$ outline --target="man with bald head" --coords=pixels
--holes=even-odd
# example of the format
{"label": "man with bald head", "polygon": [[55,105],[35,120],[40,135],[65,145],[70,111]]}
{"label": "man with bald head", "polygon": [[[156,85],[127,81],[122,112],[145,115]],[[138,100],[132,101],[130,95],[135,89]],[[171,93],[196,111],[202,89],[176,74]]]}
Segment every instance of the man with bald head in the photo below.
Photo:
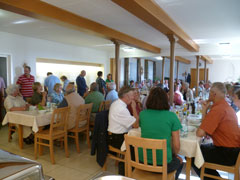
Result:
{"label": "man with bald head", "polygon": [[68,129],[70,129],[74,127],[75,125],[75,121],[77,113],[77,109],[81,104],[85,104],[85,100],[77,93],[75,92],[75,88],[74,83],[69,83],[66,88],[66,94],[62,102],[59,104],[58,108],[66,107],[69,106],[70,108],[69,118],[68,123]]}
{"label": "man with bald head", "polygon": [[[213,144],[206,144],[201,146],[202,153],[205,161],[211,163],[216,163],[216,164],[232,166],[235,165],[238,155],[240,148],[240,130],[238,124],[238,120],[235,112],[231,106],[227,103],[225,99],[226,89],[224,84],[219,82],[215,82],[211,87],[209,97],[209,101],[203,102],[202,107],[202,122],[196,133],[197,137],[203,137],[207,135],[211,136],[213,140]],[[212,175],[219,176],[218,172],[214,170],[206,169],[207,173]],[[194,168],[198,175],[200,175],[200,170],[195,167]],[[204,180],[209,179],[213,179],[211,178],[204,178]]]}
{"label": "man with bald head", "polygon": [[78,94],[83,97],[85,92],[89,89],[88,88],[86,84],[85,78],[84,78],[86,74],[86,71],[84,70],[82,70],[80,74],[76,79],[77,89]]}

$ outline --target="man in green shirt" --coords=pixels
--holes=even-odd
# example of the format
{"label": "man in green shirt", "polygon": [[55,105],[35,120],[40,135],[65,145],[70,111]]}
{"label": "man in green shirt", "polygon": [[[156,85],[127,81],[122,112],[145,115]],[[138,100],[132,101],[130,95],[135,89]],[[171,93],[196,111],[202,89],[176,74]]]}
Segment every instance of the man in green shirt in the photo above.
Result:
{"label": "man in green shirt", "polygon": [[98,84],[95,82],[90,85],[90,90],[89,94],[85,97],[85,104],[88,104],[93,103],[92,112],[93,113],[97,113],[99,109],[99,107],[102,101],[104,101],[104,97],[103,94],[98,91]]}

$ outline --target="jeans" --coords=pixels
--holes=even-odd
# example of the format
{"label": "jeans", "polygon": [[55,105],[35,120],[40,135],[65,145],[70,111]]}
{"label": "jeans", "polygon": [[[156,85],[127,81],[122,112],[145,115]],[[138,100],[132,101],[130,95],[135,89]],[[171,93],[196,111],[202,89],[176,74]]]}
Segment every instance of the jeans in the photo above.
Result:
{"label": "jeans", "polygon": [[[201,149],[205,162],[213,163],[221,165],[232,166],[236,164],[236,162],[240,149],[240,148],[231,148],[214,146],[213,144],[204,144],[206,145],[201,145]],[[219,173],[215,170],[210,169],[206,169],[205,172],[212,175],[218,176],[220,177]],[[199,177],[200,177],[201,169],[199,169],[192,163],[193,168]],[[205,177],[204,180],[214,180],[211,178]],[[193,161],[194,163],[194,159],[193,157]]]}

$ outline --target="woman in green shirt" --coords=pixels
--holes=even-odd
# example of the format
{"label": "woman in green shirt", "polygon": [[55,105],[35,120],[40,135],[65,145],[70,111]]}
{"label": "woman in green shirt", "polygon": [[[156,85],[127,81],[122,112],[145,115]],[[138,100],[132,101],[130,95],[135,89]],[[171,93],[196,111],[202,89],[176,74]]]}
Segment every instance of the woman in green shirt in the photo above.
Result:
{"label": "woman in green shirt", "polygon": [[114,82],[112,79],[112,74],[108,74],[107,76],[106,83]]}
{"label": "woman in green shirt", "polygon": [[[146,104],[147,109],[140,113],[140,117],[141,137],[145,138],[158,139],[167,139],[167,153],[168,173],[177,170],[176,177],[177,180],[182,168],[182,159],[177,155],[180,149],[180,142],[179,131],[181,128],[181,124],[175,113],[169,111],[170,108],[167,95],[163,89],[158,86],[150,91]],[[159,149],[157,152],[157,164],[162,166],[162,153]],[[148,163],[152,165],[152,151],[147,149],[148,159]],[[143,155],[141,150],[139,153],[139,159],[143,162]]]}
{"label": "woman in green shirt", "polygon": [[45,106],[46,104],[46,97],[47,93],[45,91],[43,92],[42,93],[43,89],[43,88],[41,84],[42,83],[36,82],[33,85],[33,89],[34,93],[31,99],[31,102],[29,102],[33,105],[37,105],[40,104],[41,106]]}

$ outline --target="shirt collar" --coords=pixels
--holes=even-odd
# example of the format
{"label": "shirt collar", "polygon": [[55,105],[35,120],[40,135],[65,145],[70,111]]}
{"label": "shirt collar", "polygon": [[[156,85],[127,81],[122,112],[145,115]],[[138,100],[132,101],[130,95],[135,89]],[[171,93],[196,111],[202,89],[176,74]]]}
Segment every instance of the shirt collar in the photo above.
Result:
{"label": "shirt collar", "polygon": [[127,106],[127,104],[119,98],[119,102],[125,106],[126,108]]}
{"label": "shirt collar", "polygon": [[225,99],[223,99],[213,104],[213,107],[218,105],[227,103]]}

